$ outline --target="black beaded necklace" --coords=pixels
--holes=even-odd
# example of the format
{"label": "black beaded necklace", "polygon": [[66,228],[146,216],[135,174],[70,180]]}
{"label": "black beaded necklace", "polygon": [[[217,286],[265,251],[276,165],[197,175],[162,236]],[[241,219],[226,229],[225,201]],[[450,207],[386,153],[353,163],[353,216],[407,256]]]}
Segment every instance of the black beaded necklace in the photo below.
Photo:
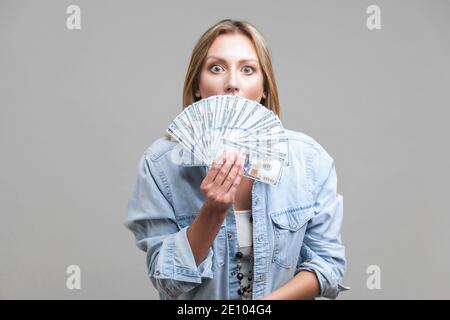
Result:
{"label": "black beaded necklace", "polygon": [[[250,267],[248,273],[248,277],[247,275],[248,282],[247,286],[244,286],[243,281],[244,275],[241,271],[242,267],[242,262],[241,260],[243,256],[243,255],[242,251],[238,243],[238,250],[236,254],[237,262],[238,273],[237,274],[237,278],[239,282],[239,288],[237,292],[242,298],[246,300],[251,299],[252,291],[252,282],[253,276],[252,272],[253,262],[253,244],[250,248]],[[250,216],[250,222],[252,222],[252,216]]]}

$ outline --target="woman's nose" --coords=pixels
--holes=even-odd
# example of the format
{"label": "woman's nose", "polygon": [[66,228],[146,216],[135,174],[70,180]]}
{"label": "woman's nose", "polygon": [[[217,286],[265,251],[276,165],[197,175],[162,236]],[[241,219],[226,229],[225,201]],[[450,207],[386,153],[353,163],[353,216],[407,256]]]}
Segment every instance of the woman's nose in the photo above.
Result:
{"label": "woman's nose", "polygon": [[236,79],[236,76],[232,74],[230,74],[225,84],[225,92],[228,94],[238,94],[239,92],[239,86]]}
{"label": "woman's nose", "polygon": [[226,93],[229,94],[238,94],[239,90],[239,88],[235,86],[228,86],[226,89]]}

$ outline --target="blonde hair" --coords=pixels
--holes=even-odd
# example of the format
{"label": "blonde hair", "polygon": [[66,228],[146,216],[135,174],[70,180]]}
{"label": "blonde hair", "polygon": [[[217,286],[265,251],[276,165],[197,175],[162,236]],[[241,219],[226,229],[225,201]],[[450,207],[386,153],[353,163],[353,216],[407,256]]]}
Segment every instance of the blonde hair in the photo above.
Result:
{"label": "blonde hair", "polygon": [[200,74],[209,48],[217,37],[223,34],[227,34],[240,33],[248,37],[254,45],[263,75],[264,90],[266,94],[266,98],[264,98],[259,102],[280,117],[280,106],[277,87],[272,62],[271,55],[265,40],[261,33],[249,22],[227,19],[225,19],[218,22],[207,30],[200,38],[194,47],[185,78],[183,89],[182,108],[183,109],[202,98],[196,97],[195,94],[199,87]]}

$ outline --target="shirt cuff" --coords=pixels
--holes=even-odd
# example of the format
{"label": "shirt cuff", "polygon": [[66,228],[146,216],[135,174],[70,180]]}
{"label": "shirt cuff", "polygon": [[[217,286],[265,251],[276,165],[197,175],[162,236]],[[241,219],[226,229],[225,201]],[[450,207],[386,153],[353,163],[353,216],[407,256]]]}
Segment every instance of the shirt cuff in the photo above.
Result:
{"label": "shirt cuff", "polygon": [[179,231],[174,238],[174,252],[173,256],[174,268],[174,280],[201,283],[203,278],[213,278],[213,273],[212,269],[213,261],[213,251],[211,247],[209,249],[208,254],[204,260],[197,266],[195,260],[192,250],[187,237],[187,232],[189,225]]}

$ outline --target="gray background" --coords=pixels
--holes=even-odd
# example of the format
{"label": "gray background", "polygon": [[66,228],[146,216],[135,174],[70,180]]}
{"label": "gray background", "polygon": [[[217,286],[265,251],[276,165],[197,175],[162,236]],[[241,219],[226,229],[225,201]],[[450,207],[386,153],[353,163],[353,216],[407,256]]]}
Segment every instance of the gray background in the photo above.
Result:
{"label": "gray background", "polygon": [[[344,198],[344,219],[342,234],[349,263],[344,283],[353,289],[341,295],[340,299],[450,298],[449,215],[449,159],[450,1],[226,1],[126,1],[0,1],[0,214],[0,298],[77,299],[117,298],[154,299],[159,297],[146,276],[145,255],[135,246],[133,236],[123,225],[125,210],[142,152],[158,137],[181,108],[181,90],[190,54],[195,42],[207,28],[222,18],[245,19],[256,25],[266,37],[272,52],[282,107],[282,119],[285,127],[309,134],[325,147],[336,160],[340,192]],[[380,5],[382,30],[369,31],[366,26],[366,8],[372,4]],[[67,290],[66,285],[66,267],[73,264],[81,266],[81,290]],[[71,3],[81,6],[81,30],[66,29],[66,9]],[[381,290],[369,290],[366,284],[370,264],[381,267]]]}

